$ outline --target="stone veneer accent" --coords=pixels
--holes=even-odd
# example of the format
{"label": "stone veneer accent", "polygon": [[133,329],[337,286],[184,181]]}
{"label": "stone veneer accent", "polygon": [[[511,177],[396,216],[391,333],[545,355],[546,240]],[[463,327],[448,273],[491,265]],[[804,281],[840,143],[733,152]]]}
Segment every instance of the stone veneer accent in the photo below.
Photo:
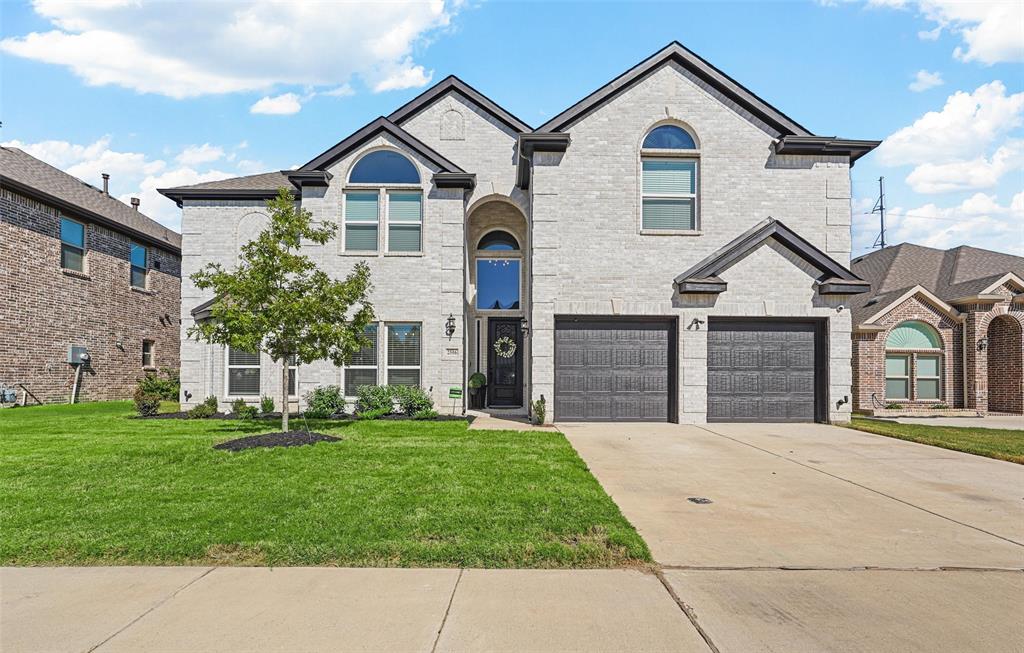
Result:
{"label": "stone veneer accent", "polygon": [[[4,283],[0,285],[0,322],[4,327],[4,346],[0,347],[0,382],[7,384],[24,383],[30,393],[29,402],[67,402],[70,396],[74,370],[66,361],[68,345],[84,345],[92,358],[82,370],[78,400],[106,400],[130,398],[137,379],[142,376],[142,339],[155,341],[155,366],[179,368],[178,314],[180,302],[180,260],[176,254],[150,245],[148,290],[131,289],[129,277],[130,237],[86,221],[87,248],[85,274],[60,269],[60,213],[54,208],[3,188],[0,194],[0,269]],[[161,270],[152,269],[158,260]]]}

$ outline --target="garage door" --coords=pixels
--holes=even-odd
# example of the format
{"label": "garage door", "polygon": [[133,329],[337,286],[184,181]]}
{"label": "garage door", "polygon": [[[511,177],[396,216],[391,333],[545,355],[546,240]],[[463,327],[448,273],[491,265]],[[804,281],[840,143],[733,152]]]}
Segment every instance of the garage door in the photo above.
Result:
{"label": "garage door", "polygon": [[708,342],[708,421],[814,421],[822,418],[817,409],[820,379],[817,372],[823,340],[823,324],[816,322],[803,322],[716,320],[712,318],[709,325]]}
{"label": "garage door", "polygon": [[668,421],[672,416],[672,385],[670,372],[674,367],[674,322],[667,320],[645,320],[564,318],[555,321],[555,381],[554,418],[558,421]]}

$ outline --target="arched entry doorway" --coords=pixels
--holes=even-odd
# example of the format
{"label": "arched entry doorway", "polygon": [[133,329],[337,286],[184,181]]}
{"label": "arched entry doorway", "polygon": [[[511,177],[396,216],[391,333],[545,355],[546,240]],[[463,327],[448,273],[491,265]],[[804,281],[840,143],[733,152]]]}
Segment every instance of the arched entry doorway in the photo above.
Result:
{"label": "arched entry doorway", "polygon": [[1024,344],[1022,344],[1022,327],[1020,322],[1012,316],[1003,315],[993,319],[989,324],[986,336],[988,343],[987,351],[988,377],[988,412],[1024,414]]}

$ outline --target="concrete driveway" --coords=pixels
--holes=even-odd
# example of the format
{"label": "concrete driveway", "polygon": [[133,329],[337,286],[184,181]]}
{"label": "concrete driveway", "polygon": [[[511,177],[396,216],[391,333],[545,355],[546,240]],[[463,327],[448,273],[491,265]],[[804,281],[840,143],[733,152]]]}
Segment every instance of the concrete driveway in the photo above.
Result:
{"label": "concrete driveway", "polygon": [[[1024,628],[1019,607],[1024,603],[1024,466],[824,425],[729,424],[705,426],[597,424],[563,425],[562,429],[611,496],[649,544],[667,582],[690,609],[690,617],[719,651],[1024,651]],[[689,498],[707,498],[712,503],[692,503]]]}

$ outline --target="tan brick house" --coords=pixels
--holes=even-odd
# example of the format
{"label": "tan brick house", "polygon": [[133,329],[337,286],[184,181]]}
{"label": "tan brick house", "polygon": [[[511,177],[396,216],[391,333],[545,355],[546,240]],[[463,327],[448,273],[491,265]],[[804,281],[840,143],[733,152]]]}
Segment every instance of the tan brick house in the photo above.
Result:
{"label": "tan brick house", "polygon": [[180,235],[158,224],[138,210],[111,197],[105,189],[96,188],[41,161],[14,147],[0,147],[0,326],[4,335],[0,350],[0,387],[15,388],[18,400],[33,403],[68,402],[74,393],[76,400],[104,400],[129,398],[136,381],[148,369],[179,368]]}
{"label": "tan brick house", "polygon": [[1024,325],[1024,258],[965,246],[944,250],[903,243],[854,259],[852,271],[872,284],[872,291],[853,298],[853,387],[855,411],[876,414],[894,411],[933,412],[951,410],[1016,414],[1024,414],[1024,345],[1021,338]]}

